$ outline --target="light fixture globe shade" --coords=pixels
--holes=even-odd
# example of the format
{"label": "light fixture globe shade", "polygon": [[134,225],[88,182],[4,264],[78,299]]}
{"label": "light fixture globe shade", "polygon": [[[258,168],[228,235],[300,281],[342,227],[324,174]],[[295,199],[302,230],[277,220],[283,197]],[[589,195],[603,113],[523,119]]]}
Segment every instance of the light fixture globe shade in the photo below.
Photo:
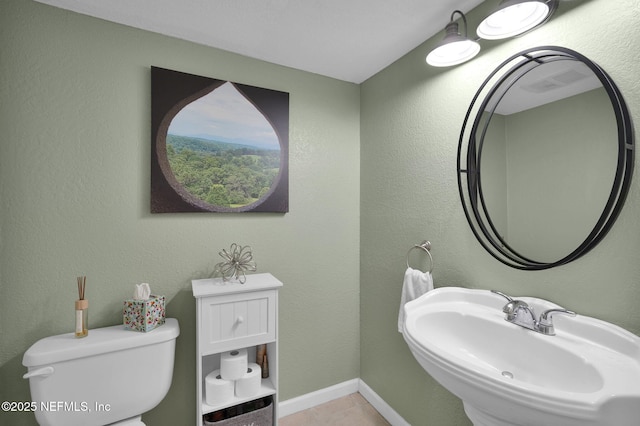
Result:
{"label": "light fixture globe shade", "polygon": [[448,36],[433,50],[426,56],[426,61],[429,65],[437,67],[446,67],[460,64],[469,60],[476,56],[480,50],[480,45],[474,41],[459,35],[454,36]]}
{"label": "light fixture globe shade", "polygon": [[497,10],[481,22],[477,29],[477,34],[480,38],[492,40],[512,37],[523,33],[535,27],[545,21],[552,11],[547,3],[541,0],[507,0],[501,2]]}

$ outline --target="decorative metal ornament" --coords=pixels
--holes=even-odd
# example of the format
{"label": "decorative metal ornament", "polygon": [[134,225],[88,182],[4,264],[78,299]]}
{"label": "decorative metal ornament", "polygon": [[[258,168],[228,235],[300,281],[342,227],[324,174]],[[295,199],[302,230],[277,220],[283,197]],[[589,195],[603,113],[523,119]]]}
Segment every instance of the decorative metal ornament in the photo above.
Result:
{"label": "decorative metal ornament", "polygon": [[256,264],[253,260],[252,252],[250,246],[241,246],[233,242],[230,247],[229,251],[224,249],[218,254],[226,260],[215,265],[214,274],[221,274],[223,281],[228,281],[233,278],[237,280],[243,285],[246,281],[245,271],[255,272],[257,268]]}

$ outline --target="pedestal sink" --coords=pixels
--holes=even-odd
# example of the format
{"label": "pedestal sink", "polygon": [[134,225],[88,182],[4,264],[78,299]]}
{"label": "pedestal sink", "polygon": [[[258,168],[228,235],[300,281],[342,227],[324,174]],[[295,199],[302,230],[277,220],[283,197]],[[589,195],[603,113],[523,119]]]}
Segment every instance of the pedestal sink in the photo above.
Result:
{"label": "pedestal sink", "polygon": [[[435,379],[452,393],[462,399],[466,413],[475,426],[638,426],[640,419],[640,338],[617,326],[597,319],[579,315],[572,317],[558,315],[553,318],[556,335],[544,335],[506,321],[502,309],[507,300],[487,290],[446,287],[436,289],[405,305],[404,338],[417,361]],[[519,297],[538,313],[561,307],[542,299]]]}

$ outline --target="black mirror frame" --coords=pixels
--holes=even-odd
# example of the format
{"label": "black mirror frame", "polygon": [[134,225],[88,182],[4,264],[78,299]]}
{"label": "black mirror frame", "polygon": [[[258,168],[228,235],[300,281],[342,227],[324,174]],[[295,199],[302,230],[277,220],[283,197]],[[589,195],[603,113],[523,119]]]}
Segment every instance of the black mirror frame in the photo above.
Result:
{"label": "black mirror frame", "polygon": [[[628,109],[620,91],[608,74],[590,59],[570,49],[556,46],[544,46],[527,49],[512,56],[497,67],[482,84],[472,100],[464,119],[459,141],[457,157],[457,172],[459,193],[465,215],[473,233],[483,248],[503,264],[522,270],[542,270],[566,264],[581,257],[592,249],[604,238],[615,222],[623,206],[630,187],[634,163],[634,140],[633,127]],[[607,202],[595,226],[580,245],[565,257],[553,262],[540,262],[530,259],[514,250],[501,238],[489,216],[483,197],[480,172],[480,163],[486,125],[478,135],[482,114],[490,100],[500,86],[522,67],[532,63],[541,64],[557,60],[579,60],[589,67],[601,82],[608,95],[614,110],[618,134],[618,156],[616,173]]]}

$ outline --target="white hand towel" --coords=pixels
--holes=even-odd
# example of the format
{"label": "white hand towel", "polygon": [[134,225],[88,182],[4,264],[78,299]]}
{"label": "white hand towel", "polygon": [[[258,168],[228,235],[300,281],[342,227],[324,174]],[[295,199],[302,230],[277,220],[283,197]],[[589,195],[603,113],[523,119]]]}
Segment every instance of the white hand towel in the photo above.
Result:
{"label": "white hand towel", "polygon": [[404,313],[404,305],[408,302],[417,298],[431,290],[433,290],[433,279],[431,273],[413,269],[408,267],[405,273],[401,297],[401,301],[398,318],[398,331],[403,333]]}

